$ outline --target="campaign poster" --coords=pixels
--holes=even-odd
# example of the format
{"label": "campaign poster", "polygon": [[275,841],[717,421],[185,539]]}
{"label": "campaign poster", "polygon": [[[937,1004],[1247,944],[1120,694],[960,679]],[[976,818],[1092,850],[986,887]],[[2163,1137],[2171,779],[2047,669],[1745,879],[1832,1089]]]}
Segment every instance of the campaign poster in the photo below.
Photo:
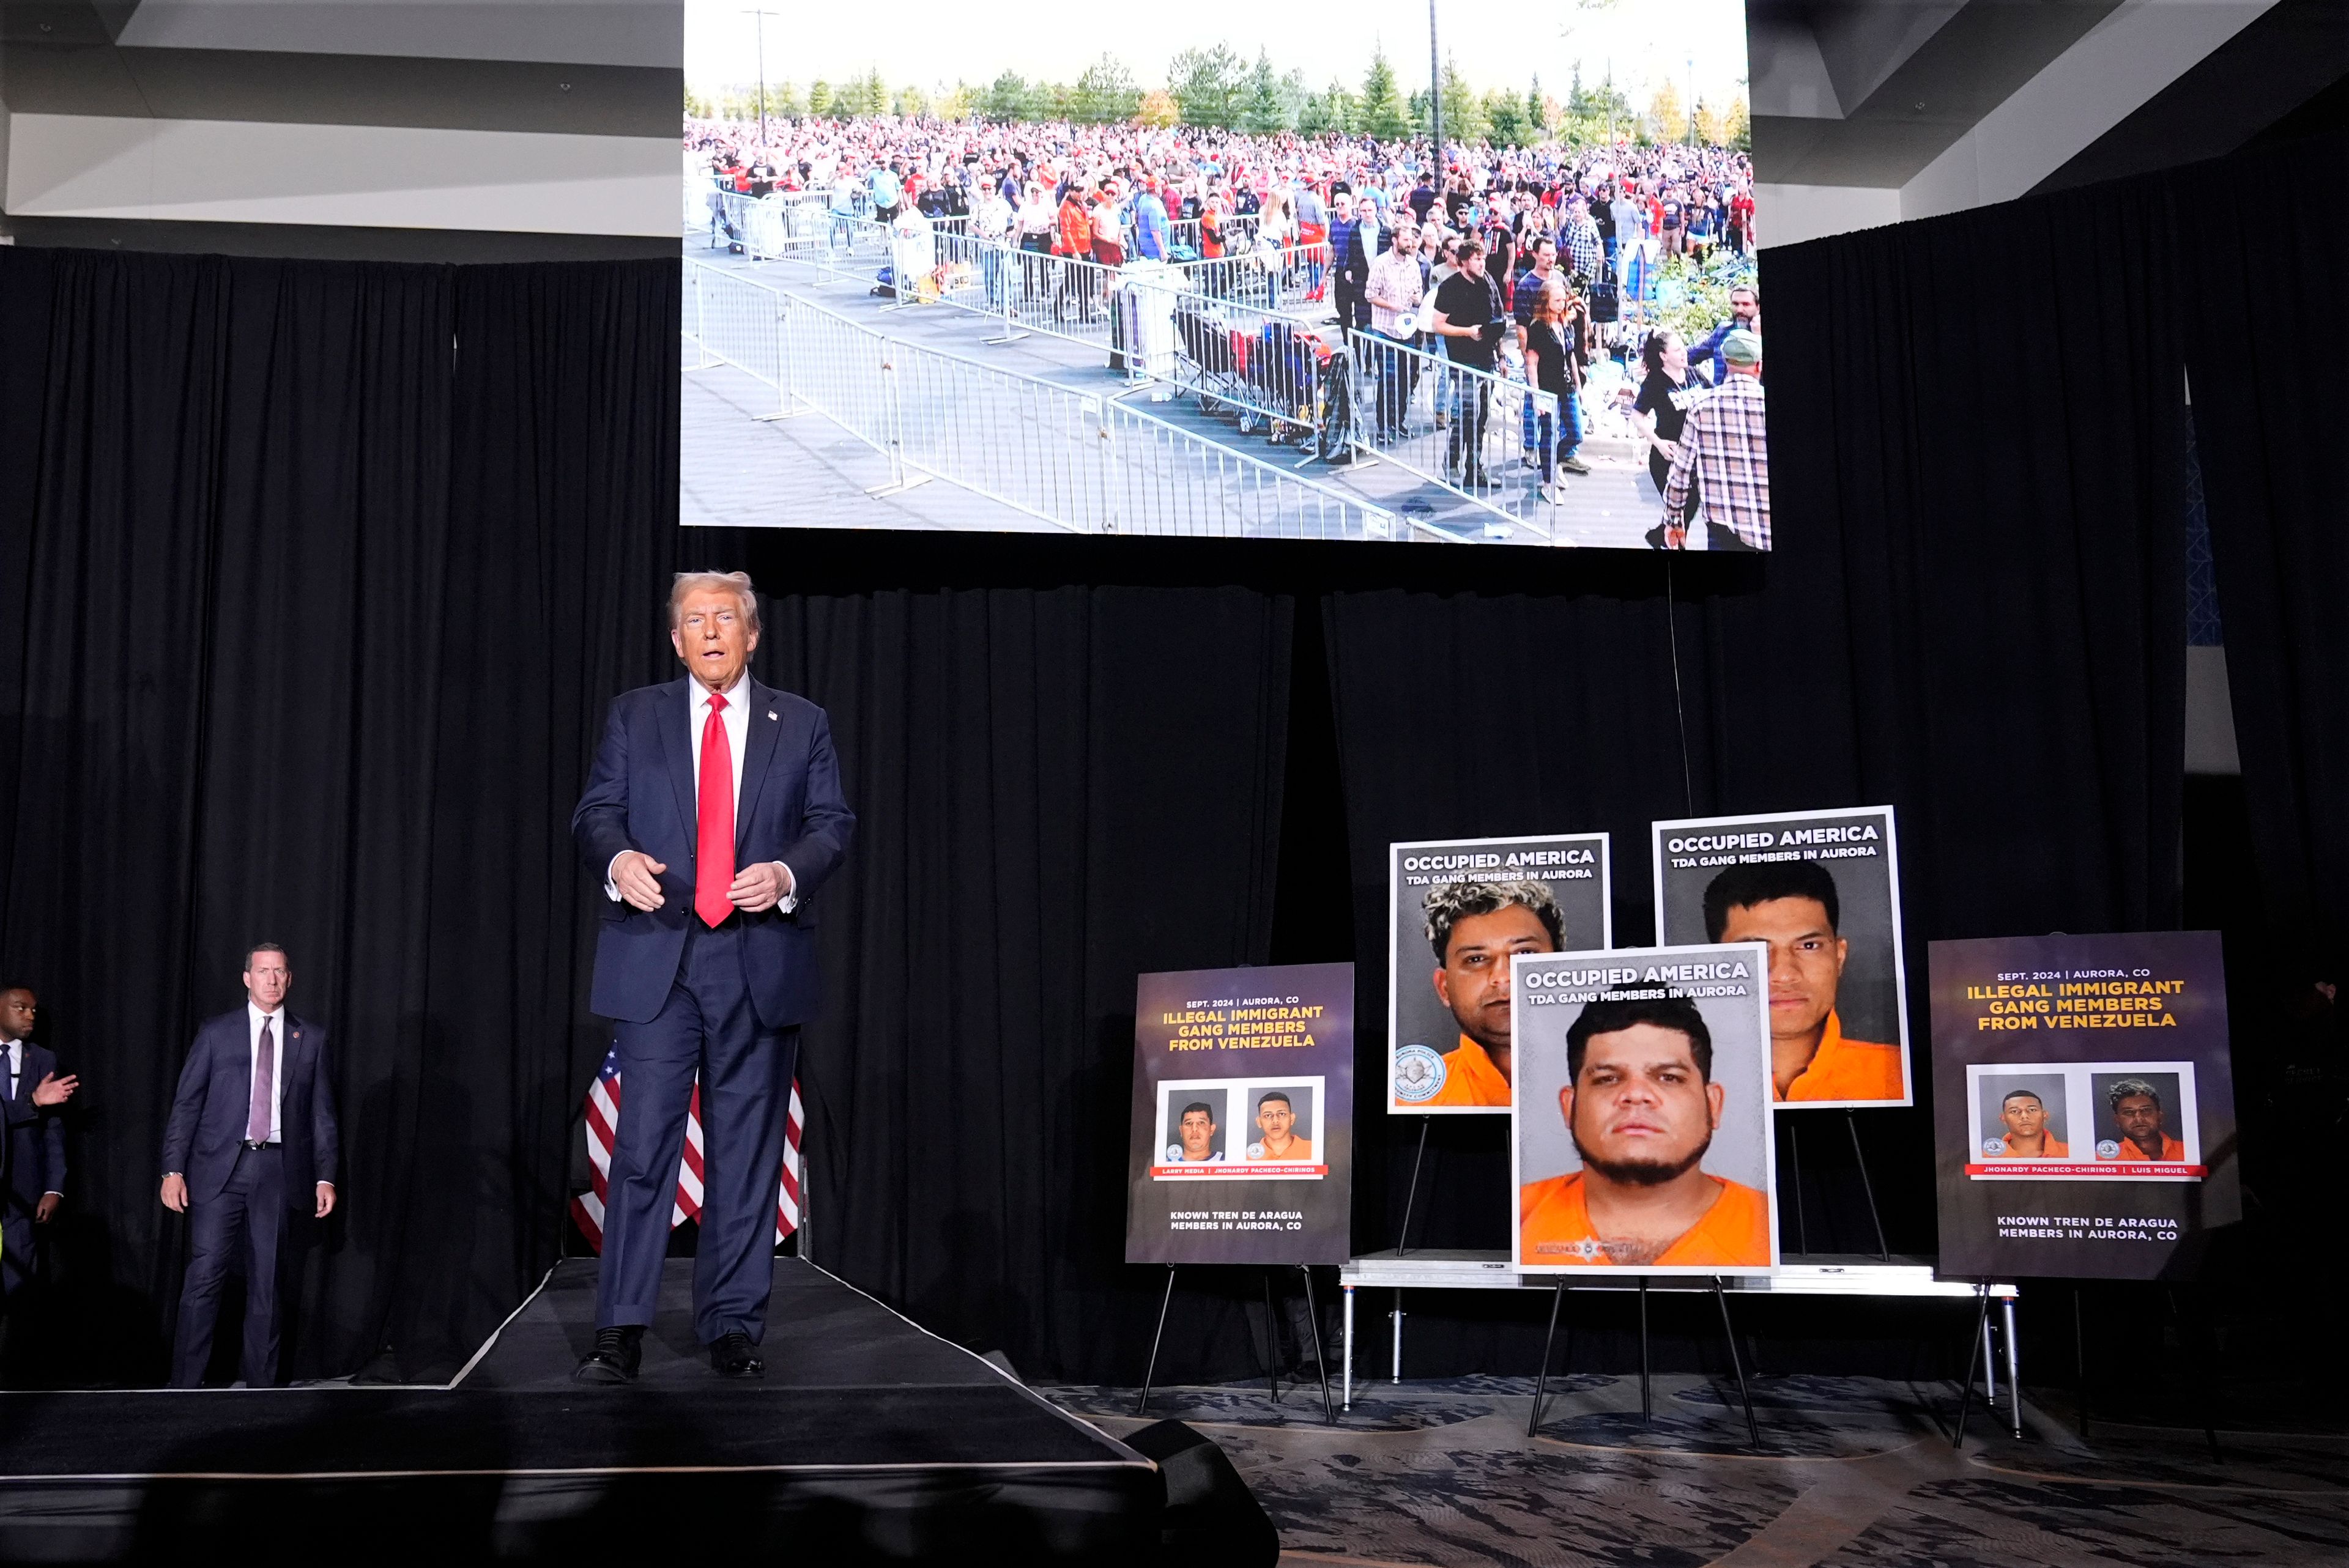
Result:
{"label": "campaign poster", "polygon": [[1602,948],[1612,944],[1609,835],[1588,833],[1391,843],[1388,1016],[1389,1111],[1415,1114],[1506,1114],[1511,1101],[1510,960],[1515,954]]}
{"label": "campaign poster", "polygon": [[1520,1088],[1512,1120],[1516,1215],[1512,1263],[1522,1272],[1559,1272],[1595,1267],[1655,1274],[1766,1275],[1778,1265],[1767,1017],[1768,952],[1760,943],[1517,955],[1512,962]]}
{"label": "campaign poster", "polygon": [[1353,1026],[1353,965],[1321,964],[1144,974],[1138,977],[1129,1177],[1128,1262],[1175,1264],[1339,1264],[1350,1257]]}
{"label": "campaign poster", "polygon": [[1661,940],[1669,943],[1763,941],[1770,950],[1771,1078],[1775,1103],[1787,1109],[1905,1106],[1912,1102],[1896,829],[1893,808],[1889,806],[1663,821],[1652,824],[1653,871]]}
{"label": "campaign poster", "polygon": [[2241,1218],[2221,939],[2206,932],[2039,936],[1932,943],[1930,994],[1942,1274],[1965,1278],[2034,1276],[2154,1279],[2190,1274],[2199,1233]]}

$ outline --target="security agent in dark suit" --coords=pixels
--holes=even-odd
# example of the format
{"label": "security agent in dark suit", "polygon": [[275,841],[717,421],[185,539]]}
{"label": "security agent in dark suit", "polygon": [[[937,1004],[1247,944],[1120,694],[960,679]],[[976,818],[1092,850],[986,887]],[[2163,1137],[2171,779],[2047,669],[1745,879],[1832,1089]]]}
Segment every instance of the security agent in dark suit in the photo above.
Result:
{"label": "security agent in dark suit", "polygon": [[244,1007],[210,1019],[200,1028],[180,1079],[165,1137],[160,1199],[167,1208],[189,1214],[191,1253],[182,1288],[173,1356],[173,1386],[198,1387],[209,1363],[222,1287],[232,1266],[241,1261],[247,1287],[240,1377],[250,1387],[276,1383],[280,1315],[279,1265],[296,1209],[323,1221],[335,1208],[339,1141],[322,1026],[293,1015],[283,1006],[292,978],[285,951],[275,943],[260,943],[247,952],[243,980],[249,1000]]}
{"label": "security agent in dark suit", "polygon": [[0,1121],[5,1121],[5,1144],[0,1144],[0,1297],[12,1313],[35,1278],[36,1225],[47,1226],[59,1206],[66,1179],[66,1151],[60,1110],[78,1085],[75,1077],[57,1078],[56,1056],[29,1038],[37,1020],[37,998],[30,986],[18,985],[0,990]]}
{"label": "security agent in dark suit", "polygon": [[680,573],[670,594],[671,641],[689,675],[616,697],[572,830],[605,893],[590,1006],[614,1021],[623,1093],[609,1170],[595,1346],[577,1369],[580,1382],[627,1382],[637,1373],[643,1332],[654,1317],[689,1102],[699,1074],[703,1138],[703,1202],[694,1277],[695,1328],[722,1376],[761,1377],[761,1343],[771,1285],[775,1213],[799,1026],[817,1011],[819,994],[815,939],[807,902],[844,858],[855,820],[843,797],[826,717],[817,706],[750,679],[746,664],[759,639],[756,596],[745,573]]}

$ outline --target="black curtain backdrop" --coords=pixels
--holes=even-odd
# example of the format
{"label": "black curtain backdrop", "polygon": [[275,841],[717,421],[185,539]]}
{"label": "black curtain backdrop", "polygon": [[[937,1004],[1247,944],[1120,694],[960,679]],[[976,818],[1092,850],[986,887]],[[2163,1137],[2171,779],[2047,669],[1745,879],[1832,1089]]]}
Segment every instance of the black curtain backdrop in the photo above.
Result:
{"label": "black curtain backdrop", "polygon": [[[2306,907],[2338,895],[2341,634],[2325,614],[2345,575],[2316,473],[2338,421],[2338,386],[2276,366],[2281,338],[2218,308],[2252,285],[2316,291],[2315,256],[2211,230],[2175,261],[2183,204],[2158,177],[1770,253],[1780,551],[1767,561],[1206,542],[677,530],[676,267],[659,263],[452,268],[0,250],[0,966],[41,988],[47,1037],[88,1086],[70,1119],[76,1173],[52,1257],[56,1381],[157,1377],[184,1239],[154,1200],[160,1129],[192,1025],[236,1002],[241,944],[266,934],[294,948],[296,1006],[336,1030],[347,1204],[306,1258],[295,1372],[446,1376],[569,1244],[579,1099],[608,1037],[584,1006],[593,894],[564,830],[606,699],[670,671],[659,598],[679,566],[745,566],[769,593],[759,673],[829,707],[864,831],[850,869],[821,901],[831,1008],[807,1039],[813,1254],[927,1324],[1041,1377],[1129,1381],[1146,1348],[1160,1275],[1120,1263],[1133,975],[1142,969],[1356,957],[1363,1032],[1358,1247],[1392,1245],[1413,1130],[1381,1110],[1383,845],[1396,838],[1603,827],[1616,834],[1619,941],[1649,934],[1646,825],[1658,815],[1878,803],[1899,808],[1916,1034],[1931,937],[2168,926],[2179,912],[2183,375],[2189,347],[2263,873],[2304,865]],[[1413,1370],[1517,1369],[1530,1357],[1538,1303],[1415,1301]],[[1496,1136],[1454,1118],[1422,1202],[1429,1243],[1495,1242],[1506,1199]],[[1206,1274],[1177,1297],[1167,1374],[1253,1371],[1247,1278]],[[1859,1118],[1896,1248],[1930,1250],[1923,1109]],[[1832,1118],[1804,1139],[1813,1245],[1860,1246],[1865,1222]]]}
{"label": "black curtain backdrop", "polygon": [[[1652,939],[1649,822],[1671,816],[1890,804],[1898,808],[1918,1107],[1859,1119],[1893,1248],[1931,1252],[1930,1093],[1925,1054],[1926,942],[1946,936],[2166,927],[2177,920],[2183,726],[2183,408],[2167,198],[2159,183],[2138,181],[1770,251],[1763,271],[1778,548],[1768,559],[1637,559],[1600,564],[1578,592],[1549,594],[1339,593],[1328,604],[1363,995],[1383,995],[1386,843],[1402,839],[1604,830],[1613,834],[1617,943]],[[1506,1128],[1502,1119],[1439,1119],[1413,1240],[1436,1245],[1506,1245]],[[1391,1171],[1360,1192],[1358,1243],[1394,1245],[1421,1119],[1381,1114],[1381,1039],[1367,1042],[1361,1071],[1365,1171]],[[1818,1116],[1804,1123],[1805,1214],[1815,1251],[1874,1251],[1846,1130]],[[1781,1193],[1792,1202],[1791,1145],[1781,1130]],[[2080,233],[2096,234],[2096,266],[2077,266]]]}
{"label": "black curtain backdrop", "polygon": [[[2282,962],[2300,983],[2349,977],[2349,535],[2335,468],[2349,423],[2349,383],[2328,355],[2311,360],[2304,334],[2290,325],[2335,315],[2341,257],[2349,253],[2349,217],[2339,201],[2307,201],[2305,193],[2335,182],[2349,160],[2349,139],[2335,135],[2228,160],[2229,200],[2251,211],[2271,201],[2293,220],[2263,235],[2205,213],[2181,226],[2187,273],[2196,283],[2189,346],[2194,418],[2210,521],[2235,722],[2259,872]],[[2211,189],[2183,177],[2180,193]]]}
{"label": "black curtain backdrop", "polygon": [[[0,251],[0,501],[7,520],[0,639],[0,954],[43,994],[46,1034],[87,1084],[73,1113],[73,1199],[53,1250],[55,1378],[153,1378],[171,1318],[185,1239],[154,1199],[161,1125],[194,1023],[236,1004],[243,944],[265,935],[293,949],[297,1009],[329,1025],[345,1136],[344,1208],[306,1254],[291,1372],[447,1376],[567,1244],[580,1098],[609,1037],[584,1007],[593,904],[566,825],[609,696],[673,673],[659,604],[671,570],[737,563],[787,589],[798,554],[787,539],[677,531],[676,267],[667,263],[446,268]],[[825,1260],[950,1331],[1044,1368],[1113,1365],[1153,1299],[1119,1262],[1133,973],[1260,959],[1268,938],[1288,705],[1289,602],[1240,588],[990,590],[772,595],[760,672],[830,707],[864,833],[854,872],[823,901],[834,1006],[808,1043],[813,1227]]]}

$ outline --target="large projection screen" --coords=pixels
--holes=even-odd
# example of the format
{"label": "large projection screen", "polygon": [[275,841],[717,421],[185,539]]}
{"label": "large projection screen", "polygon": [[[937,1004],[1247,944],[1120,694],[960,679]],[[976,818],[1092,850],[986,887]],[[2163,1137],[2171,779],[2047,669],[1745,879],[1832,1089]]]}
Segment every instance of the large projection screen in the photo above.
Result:
{"label": "large projection screen", "polygon": [[1770,524],[1744,0],[1570,2],[1499,15],[1446,0],[1363,0],[1339,25],[1312,8],[1094,7],[1077,27],[1017,26],[988,8],[906,0],[876,35],[871,17],[841,6],[773,12],[686,0],[687,98],[680,150],[682,521],[696,524],[1766,551]]}

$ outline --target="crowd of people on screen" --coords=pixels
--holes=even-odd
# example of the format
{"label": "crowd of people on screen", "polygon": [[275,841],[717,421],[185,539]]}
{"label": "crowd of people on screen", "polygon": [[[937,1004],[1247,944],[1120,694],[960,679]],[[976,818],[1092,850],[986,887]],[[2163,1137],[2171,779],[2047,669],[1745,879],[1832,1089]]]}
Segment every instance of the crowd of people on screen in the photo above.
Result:
{"label": "crowd of people on screen", "polygon": [[[1247,260],[1263,267],[1268,308],[1306,300],[1334,305],[1340,325],[1474,368],[1517,377],[1558,397],[1557,420],[1526,410],[1524,447],[1550,502],[1587,467],[1576,455],[1591,420],[1584,400],[1596,389],[1636,432],[1667,509],[1648,541],[1676,549],[1701,519],[1712,549],[1768,549],[1766,459],[1761,445],[1759,301],[1750,271],[1755,221],[1751,156],[1733,148],[1677,143],[1448,144],[1439,163],[1425,141],[1148,126],[939,120],[883,116],[686,121],[684,145],[691,166],[706,166],[712,191],[818,205],[833,218],[956,231],[1024,252],[1120,267],[1133,261]],[[1662,276],[1677,257],[1682,267],[1732,283],[1730,315],[1698,343],[1651,319]],[[1433,417],[1453,430],[1450,480],[1481,485],[1485,399],[1440,387]],[[1375,416],[1381,436],[1398,428],[1413,390],[1409,362],[1381,377]],[[1724,407],[1691,422],[1717,388]]]}

